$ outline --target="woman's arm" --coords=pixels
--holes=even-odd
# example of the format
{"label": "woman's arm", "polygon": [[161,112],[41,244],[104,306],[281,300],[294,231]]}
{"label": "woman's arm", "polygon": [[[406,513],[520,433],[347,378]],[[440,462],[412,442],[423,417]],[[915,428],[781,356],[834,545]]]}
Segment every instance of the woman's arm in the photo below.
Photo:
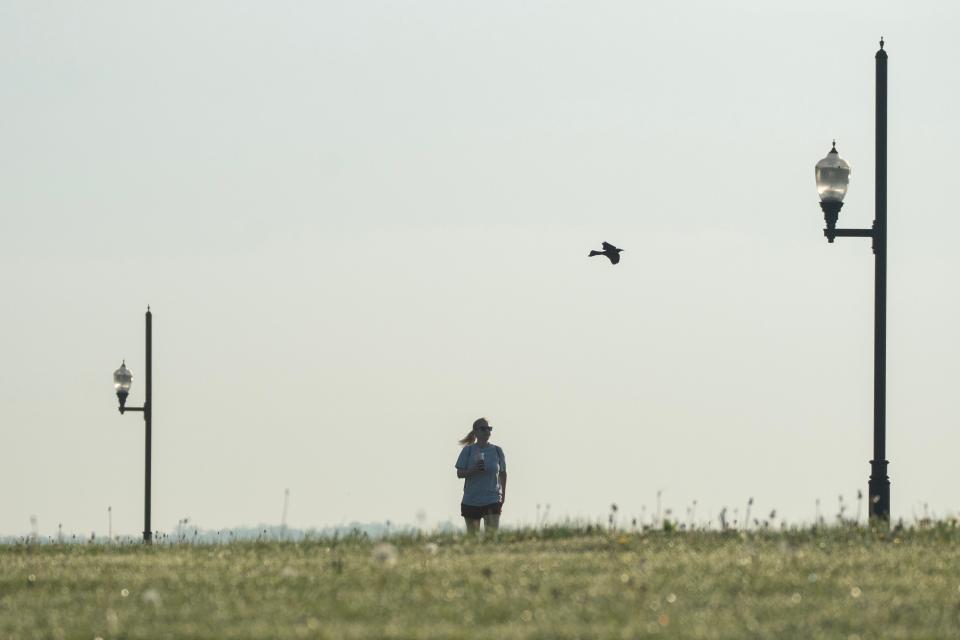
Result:
{"label": "woman's arm", "polygon": [[501,504],[505,503],[506,491],[507,475],[506,471],[504,471],[499,473],[498,477],[501,488]]}

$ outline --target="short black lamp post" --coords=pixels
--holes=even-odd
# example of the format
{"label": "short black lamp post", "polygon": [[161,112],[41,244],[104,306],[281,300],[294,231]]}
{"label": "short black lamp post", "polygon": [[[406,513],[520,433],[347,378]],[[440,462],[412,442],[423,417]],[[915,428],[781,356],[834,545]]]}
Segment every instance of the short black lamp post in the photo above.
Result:
{"label": "short black lamp post", "polygon": [[119,410],[121,414],[131,411],[143,413],[145,424],[145,498],[143,539],[145,544],[150,544],[152,540],[151,525],[151,465],[152,413],[152,314],[148,305],[145,319],[146,341],[145,401],[142,407],[133,407],[125,406],[133,378],[132,373],[125,367],[125,361],[113,374],[114,385],[119,403]]}
{"label": "short black lamp post", "polygon": [[836,229],[839,214],[847,188],[850,172],[850,165],[839,157],[835,144],[826,157],[819,161],[815,168],[817,186],[826,223],[824,234],[830,244],[838,237],[872,237],[872,247],[875,259],[874,378],[874,445],[868,489],[870,522],[875,524],[888,523],[890,516],[890,483],[887,471],[888,461],[885,456],[886,289],[887,237],[886,184],[887,166],[887,56],[882,38],[876,56],[875,189],[875,218],[871,229]]}

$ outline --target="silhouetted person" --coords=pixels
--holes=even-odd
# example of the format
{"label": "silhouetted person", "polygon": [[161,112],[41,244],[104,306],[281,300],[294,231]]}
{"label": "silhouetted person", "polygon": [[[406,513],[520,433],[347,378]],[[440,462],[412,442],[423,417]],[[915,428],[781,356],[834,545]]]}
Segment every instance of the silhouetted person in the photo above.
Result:
{"label": "silhouetted person", "polygon": [[619,253],[624,251],[606,242],[602,242],[603,251],[591,250],[588,256],[589,257],[600,255],[608,257],[612,264],[617,264],[620,259]]}

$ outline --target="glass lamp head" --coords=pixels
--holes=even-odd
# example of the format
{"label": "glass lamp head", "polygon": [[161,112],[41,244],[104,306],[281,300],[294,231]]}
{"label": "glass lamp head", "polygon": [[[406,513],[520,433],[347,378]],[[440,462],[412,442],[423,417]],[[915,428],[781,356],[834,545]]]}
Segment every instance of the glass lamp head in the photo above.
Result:
{"label": "glass lamp head", "polygon": [[815,165],[815,174],[818,193],[822,203],[841,203],[847,191],[851,169],[849,163],[841,158],[836,149],[835,142],[826,156]]}
{"label": "glass lamp head", "polygon": [[114,372],[113,377],[114,386],[122,409],[124,405],[132,382],[132,373],[125,367],[125,360],[120,368]]}

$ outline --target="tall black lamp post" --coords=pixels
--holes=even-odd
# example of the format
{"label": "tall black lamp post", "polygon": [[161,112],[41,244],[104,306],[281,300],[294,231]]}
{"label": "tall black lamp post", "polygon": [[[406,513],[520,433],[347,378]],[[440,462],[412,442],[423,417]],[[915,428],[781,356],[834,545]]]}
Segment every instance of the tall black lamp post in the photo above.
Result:
{"label": "tall black lamp post", "polygon": [[145,318],[146,346],[145,400],[142,407],[134,407],[126,406],[126,402],[132,381],[132,373],[125,367],[125,360],[120,368],[113,373],[114,384],[119,402],[119,410],[121,414],[131,411],[143,413],[145,424],[145,494],[143,539],[145,544],[150,544],[152,540],[151,525],[151,465],[152,413],[152,314],[148,305]]}
{"label": "tall black lamp post", "polygon": [[874,442],[868,491],[869,495],[869,513],[871,522],[890,522],[890,482],[887,473],[888,460],[885,455],[886,319],[887,205],[886,197],[887,178],[887,56],[882,38],[876,56],[875,187],[875,218],[871,229],[837,229],[836,225],[849,179],[850,165],[839,157],[835,144],[826,157],[818,162],[815,169],[817,186],[826,223],[824,234],[831,244],[836,237],[870,237],[875,258],[874,377]]}

